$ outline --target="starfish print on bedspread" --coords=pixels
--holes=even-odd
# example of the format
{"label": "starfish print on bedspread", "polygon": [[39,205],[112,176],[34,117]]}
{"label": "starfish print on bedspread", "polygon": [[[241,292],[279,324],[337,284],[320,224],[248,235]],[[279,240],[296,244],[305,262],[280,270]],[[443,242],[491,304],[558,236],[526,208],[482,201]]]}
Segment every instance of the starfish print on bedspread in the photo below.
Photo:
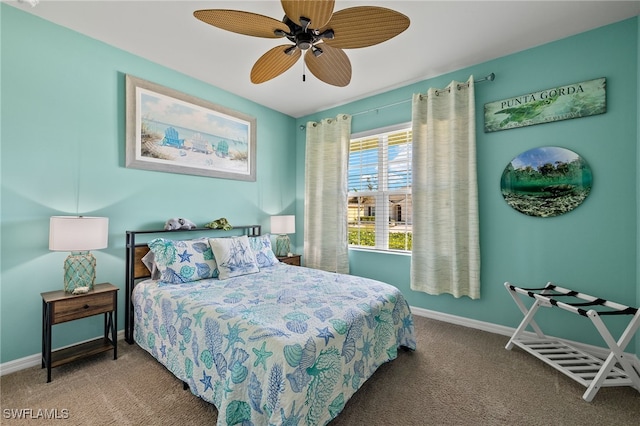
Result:
{"label": "starfish print on bedspread", "polygon": [[195,320],[195,324],[196,328],[198,326],[202,327],[202,318],[206,312],[201,309],[196,313],[193,314],[193,316]]}
{"label": "starfish print on bedspread", "polygon": [[223,335],[228,339],[228,344],[225,350],[225,353],[234,347],[235,344],[238,343],[246,344],[245,340],[239,336],[241,333],[248,330],[245,328],[240,328],[239,322],[232,326],[227,322],[227,327],[230,333]]}
{"label": "starfish print on bedspread", "polygon": [[319,332],[320,333],[316,336],[319,337],[324,338],[325,342],[325,346],[328,345],[330,338],[335,338],[335,336],[329,331],[328,327],[324,327],[323,329],[319,328],[316,327]]}
{"label": "starfish print on bedspread", "polygon": [[204,384],[204,391],[202,392],[206,392],[208,388],[209,389],[213,390],[213,387],[211,382],[212,376],[208,376],[204,370],[203,371],[203,378],[199,381]]}
{"label": "starfish print on bedspread", "polygon": [[347,374],[343,374],[343,387],[348,387],[351,381],[352,377],[350,373],[350,372],[345,373]]}
{"label": "starfish print on bedspread", "polygon": [[362,347],[358,348],[362,353],[362,358],[364,359],[368,359],[368,358],[371,354],[372,342],[369,338],[368,335],[366,335],[362,337]]}
{"label": "starfish print on bedspread", "polygon": [[185,309],[186,301],[178,301],[176,304],[176,309],[173,311],[176,313],[177,317],[176,322],[181,319],[183,314],[187,313],[187,310]]}
{"label": "starfish print on bedspread", "polygon": [[272,353],[274,352],[267,351],[266,348],[266,341],[263,341],[261,348],[258,351],[256,348],[252,348],[252,350],[256,356],[256,360],[252,366],[256,367],[260,364],[262,364],[265,370],[267,369],[266,364],[266,359],[274,354]]}

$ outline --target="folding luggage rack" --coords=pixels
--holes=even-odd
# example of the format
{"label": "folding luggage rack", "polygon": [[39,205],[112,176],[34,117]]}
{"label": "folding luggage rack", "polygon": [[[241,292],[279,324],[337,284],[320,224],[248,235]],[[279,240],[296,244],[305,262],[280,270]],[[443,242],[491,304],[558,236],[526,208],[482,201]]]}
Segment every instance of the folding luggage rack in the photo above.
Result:
{"label": "folding luggage rack", "polygon": [[[601,387],[622,386],[630,386],[640,392],[640,375],[633,365],[628,355],[623,352],[640,325],[640,309],[623,305],[547,283],[544,288],[519,288],[507,282],[503,284],[525,316],[506,346],[509,351],[515,345],[535,356],[587,388],[582,398],[589,403]],[[609,348],[609,355],[603,360],[570,345],[563,341],[547,337],[533,319],[538,310],[541,306],[548,307],[557,307],[590,319]],[[615,340],[600,317],[606,315],[628,315],[632,318],[617,342]],[[518,293],[535,299],[530,308],[527,308]],[[529,325],[537,336],[523,334]]]}

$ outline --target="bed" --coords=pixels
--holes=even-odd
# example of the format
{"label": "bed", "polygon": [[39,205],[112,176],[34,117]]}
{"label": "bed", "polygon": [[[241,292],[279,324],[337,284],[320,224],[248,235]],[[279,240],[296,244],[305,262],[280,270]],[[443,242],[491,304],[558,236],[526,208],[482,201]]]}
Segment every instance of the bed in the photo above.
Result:
{"label": "bed", "polygon": [[[198,229],[194,231],[217,233],[215,237],[190,238],[185,232],[166,234],[161,231],[127,231],[125,340],[130,343],[137,343],[184,383],[193,394],[215,405],[218,410],[217,425],[324,425],[337,416],[351,397],[381,364],[396,359],[399,348],[416,349],[412,314],[402,293],[393,286],[366,278],[327,272],[278,262],[272,252],[268,235],[261,235],[260,225],[239,226],[228,232]],[[181,266],[178,275],[185,271],[196,276],[192,281],[169,274],[165,269],[160,277],[150,278],[150,269],[141,263],[151,249],[158,263],[168,247],[186,264],[201,255],[208,256],[206,240],[217,262],[216,276],[210,277],[210,267],[196,260],[194,268]],[[143,233],[147,244],[135,242]],[[245,262],[230,261],[246,255]],[[254,258],[256,269],[250,266]]]}

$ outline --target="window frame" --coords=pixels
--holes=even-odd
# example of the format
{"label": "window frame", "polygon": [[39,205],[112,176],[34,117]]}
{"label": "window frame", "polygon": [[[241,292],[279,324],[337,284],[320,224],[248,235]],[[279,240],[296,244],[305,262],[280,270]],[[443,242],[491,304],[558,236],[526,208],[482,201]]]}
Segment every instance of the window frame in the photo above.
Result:
{"label": "window frame", "polygon": [[[349,244],[349,249],[363,250],[403,254],[411,254],[411,248],[405,250],[389,248],[390,216],[391,211],[390,202],[390,196],[397,195],[406,195],[411,196],[411,185],[402,189],[388,189],[388,174],[390,162],[387,157],[388,149],[388,138],[384,137],[382,141],[378,141],[377,181],[377,188],[384,188],[373,191],[352,191],[347,187],[347,204],[353,197],[370,197],[375,198],[375,205],[366,207],[368,212],[371,208],[378,214],[374,215],[375,245],[371,246]],[[386,135],[396,132],[413,131],[411,121],[350,134],[349,151],[351,153],[351,144],[353,140]],[[412,212],[412,209],[402,207],[403,217],[407,217],[408,212]],[[411,159],[408,159],[408,166],[411,167]],[[411,232],[404,230],[405,235]]]}

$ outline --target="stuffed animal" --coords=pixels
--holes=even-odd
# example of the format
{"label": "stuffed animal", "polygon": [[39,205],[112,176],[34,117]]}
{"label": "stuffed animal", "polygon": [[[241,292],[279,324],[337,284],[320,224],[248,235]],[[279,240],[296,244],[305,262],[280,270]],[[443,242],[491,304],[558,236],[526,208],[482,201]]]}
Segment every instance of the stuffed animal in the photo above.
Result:
{"label": "stuffed animal", "polygon": [[183,218],[172,218],[167,220],[164,227],[165,230],[180,230],[187,229],[185,230],[195,229],[197,226],[191,221],[187,219]]}
{"label": "stuffed animal", "polygon": [[180,222],[181,228],[179,229],[193,229],[197,228],[196,224],[189,220],[184,218],[178,218],[179,224]]}
{"label": "stuffed animal", "polygon": [[232,229],[232,225],[230,224],[226,218],[220,218],[216,220],[215,220],[204,225],[206,228],[217,229],[230,230]]}

